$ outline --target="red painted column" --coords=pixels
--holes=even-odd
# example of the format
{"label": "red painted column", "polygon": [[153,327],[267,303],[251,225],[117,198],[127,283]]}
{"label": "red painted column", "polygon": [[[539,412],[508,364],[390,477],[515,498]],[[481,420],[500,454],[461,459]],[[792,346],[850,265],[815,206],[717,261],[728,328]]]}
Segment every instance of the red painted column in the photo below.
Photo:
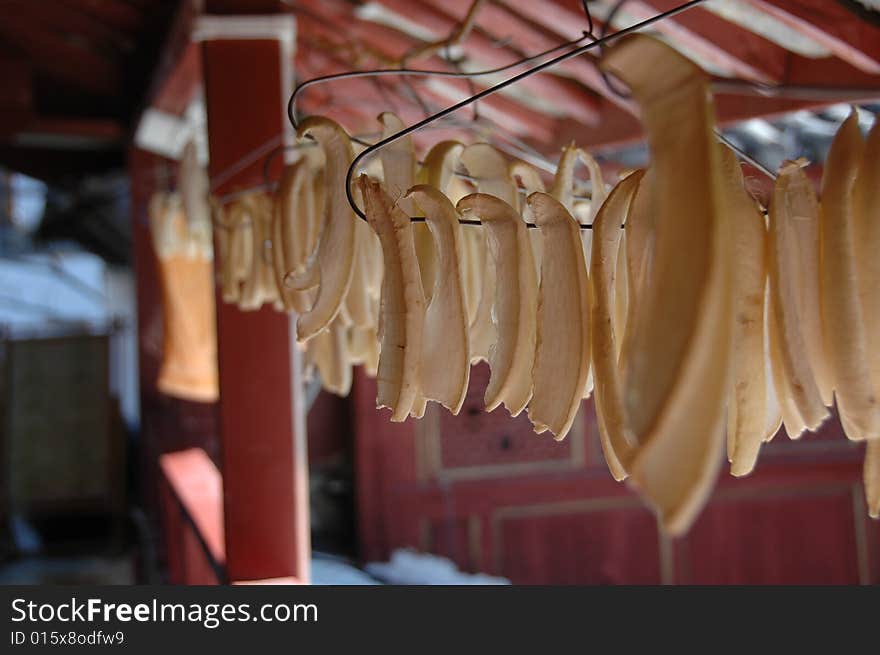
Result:
{"label": "red painted column", "polygon": [[[231,583],[291,577],[308,582],[309,537],[305,435],[299,355],[291,339],[289,316],[266,307],[256,312],[244,312],[221,301],[218,294],[217,306],[220,389],[220,427],[227,571]],[[267,38],[251,40],[225,37],[203,41],[202,48],[210,159],[209,170],[212,180],[236,167],[237,162],[281,133],[284,128],[282,78],[284,49],[278,40]],[[263,159],[258,159],[213,190],[217,195],[261,182]],[[236,28],[235,18],[228,18],[230,31]]]}

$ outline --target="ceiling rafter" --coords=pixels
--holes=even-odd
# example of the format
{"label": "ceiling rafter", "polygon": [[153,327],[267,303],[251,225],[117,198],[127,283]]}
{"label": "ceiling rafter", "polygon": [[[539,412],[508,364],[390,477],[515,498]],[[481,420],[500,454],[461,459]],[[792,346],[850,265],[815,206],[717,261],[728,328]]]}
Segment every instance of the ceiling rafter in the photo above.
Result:
{"label": "ceiling rafter", "polygon": [[841,5],[831,0],[747,0],[751,5],[771,15],[793,28],[823,45],[840,58],[865,72],[880,75],[880,28],[860,19]]}
{"label": "ceiling rafter", "polygon": [[123,0],[41,0],[41,4],[48,3],[63,5],[79,13],[83,13],[116,30],[135,35],[143,25],[145,14],[142,10]]}
{"label": "ceiling rafter", "polygon": [[[788,51],[756,34],[743,29],[700,7],[697,7],[655,25],[657,31],[686,46],[706,60],[742,78],[767,84],[778,83],[784,79]],[[640,21],[678,6],[680,0],[631,0],[625,4],[626,12]]]}
{"label": "ceiling rafter", "polygon": [[4,20],[25,20],[31,23],[40,24],[63,39],[73,39],[86,42],[96,51],[111,54],[132,52],[134,46],[134,40],[130,34],[114,29],[91,14],[76,10],[66,4],[48,0],[36,4],[31,0],[5,0],[8,11]]}
{"label": "ceiling rafter", "polygon": [[[513,100],[499,94],[490,97],[479,103],[481,114],[516,135],[542,141],[551,137],[556,125],[555,118],[532,110]],[[412,77],[414,87],[423,99],[430,102],[435,110],[445,107],[472,94],[471,88],[465,80],[453,78],[419,80]],[[297,60],[297,68],[312,78],[351,70],[351,64],[336,56],[321,51],[322,45],[306,40],[306,48],[300,48]],[[323,87],[318,86],[305,92],[305,96],[313,95],[325,101],[336,95],[342,97],[357,97],[359,105],[365,96],[346,83],[352,80],[340,80]],[[395,89],[396,85],[386,83],[389,78],[385,78],[385,91],[396,103],[396,107],[385,107],[400,112],[401,106],[404,111],[411,112],[411,122],[425,118],[414,99]],[[362,87],[370,98],[377,93],[374,83],[364,78],[359,78]],[[458,118],[465,120],[470,118],[469,112],[463,110]],[[486,87],[475,85],[474,90],[479,91]],[[378,105],[377,113],[382,107]]]}
{"label": "ceiling rafter", "polygon": [[35,69],[68,82],[88,92],[106,96],[118,94],[121,90],[122,76],[118,64],[83,47],[71,44],[58,38],[50,32],[36,24],[28,22],[20,23],[4,18],[0,23],[0,38],[14,46],[29,57]]}
{"label": "ceiling rafter", "polygon": [[[540,13],[549,3],[512,3],[490,2],[481,9],[480,15],[483,21],[483,29],[497,39],[509,38],[511,42],[516,44],[519,50],[530,52],[539,52],[554,47],[565,41],[579,38],[588,27],[588,23],[583,15],[570,13],[571,28],[568,34],[563,35],[556,33],[539,22],[535,22],[528,14]],[[558,71],[571,77],[626,111],[635,115],[636,111],[631,102],[610,90],[595,65],[595,55],[586,54],[580,57],[564,62],[558,67]],[[467,4],[470,0],[447,0],[444,4],[451,9],[458,9]]]}
{"label": "ceiling rafter", "polygon": [[[572,80],[552,74],[546,74],[522,80],[521,87],[543,100],[551,100],[559,110],[584,123],[593,124],[598,122],[600,115],[599,99],[588,90]],[[404,12],[407,18],[418,23],[437,36],[441,36],[450,32],[457,26],[460,17],[452,16],[437,5],[429,2],[410,3],[399,0],[380,0],[380,4],[395,12]],[[492,39],[479,32],[472,32],[465,42],[465,51],[484,68],[503,66],[521,59],[522,55],[509,47],[497,43]],[[407,36],[415,44],[420,44],[420,41]],[[425,68],[430,67],[422,63]]]}

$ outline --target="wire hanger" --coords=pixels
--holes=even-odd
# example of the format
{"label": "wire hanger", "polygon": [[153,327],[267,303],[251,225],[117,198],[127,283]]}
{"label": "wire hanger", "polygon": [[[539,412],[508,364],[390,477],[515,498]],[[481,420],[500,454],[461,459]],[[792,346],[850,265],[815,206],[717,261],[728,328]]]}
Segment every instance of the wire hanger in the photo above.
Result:
{"label": "wire hanger", "polygon": [[[473,78],[501,73],[527,64],[564,49],[574,46],[588,38],[595,40],[593,19],[586,1],[582,1],[589,28],[579,38],[565,42],[546,50],[503,66],[485,70],[469,72],[462,72],[458,62],[454,62],[458,71],[444,71],[396,68],[362,71],[353,71],[313,78],[298,85],[288,101],[287,110],[289,121],[295,130],[298,126],[296,115],[296,101],[298,96],[310,87],[339,80],[362,77],[399,76],[408,76],[463,78],[472,83]],[[218,199],[221,205],[257,191],[272,191],[277,186],[269,178],[268,173],[271,163],[277,155],[287,149],[313,145],[310,140],[291,146],[277,145],[284,137],[280,133],[262,144],[220,173],[212,181],[212,187],[216,188],[268,152],[263,167],[263,183],[229,193]],[[517,140],[514,136],[508,136],[513,145],[497,147],[552,173],[554,166],[526,144]],[[478,98],[474,92],[467,102],[475,107],[473,121],[458,126],[470,128],[482,118],[476,111]],[[350,140],[368,148],[378,144],[353,135]],[[416,97],[416,101],[426,110],[425,104],[411,85],[407,86]],[[455,175],[463,179],[476,181],[464,171],[455,171]],[[426,111],[432,122],[440,119]],[[586,196],[576,196],[575,200],[591,200]],[[425,123],[420,129],[430,127]]]}
{"label": "wire hanger", "polygon": [[[287,111],[289,121],[294,129],[298,129],[298,122],[296,118],[296,103],[298,96],[310,87],[340,80],[365,77],[402,76],[461,78],[472,79],[478,77],[494,75],[522,66],[549,55],[573,46],[588,38],[593,38],[591,34],[585,31],[580,38],[562,43],[554,47],[504,66],[473,72],[428,70],[401,68],[392,68],[346,72],[322,76],[307,80],[299,84],[294,90],[288,102]],[[453,112],[447,112],[440,116],[433,114],[421,122],[426,125]],[[467,106],[477,102],[479,94],[473,94],[461,107]],[[375,145],[353,137],[352,141],[368,147]],[[705,0],[694,0],[700,2]]]}
{"label": "wire hanger", "polygon": [[[351,208],[359,218],[366,221],[366,214],[357,206],[352,189],[353,176],[356,170],[363,161],[384,147],[420,130],[428,125],[522,80],[596,48],[601,48],[610,41],[638,31],[660,21],[683,12],[705,2],[705,0],[689,0],[689,1],[640,22],[607,35],[536,65],[497,84],[475,94],[369,146],[352,160],[346,175],[346,195]],[[291,112],[299,87],[292,95],[288,106],[291,122],[296,128],[296,123]],[[373,74],[391,74],[390,70],[382,69],[375,71],[362,71],[356,72],[361,76]],[[424,75],[426,71],[417,71],[393,69],[396,74],[415,75]],[[481,220],[460,218],[459,223],[466,225],[482,225]],[[413,222],[423,222],[425,217],[410,217]],[[536,224],[527,222],[526,226],[531,229],[536,229]],[[580,224],[581,229],[592,229],[592,225]],[[569,44],[547,51],[555,52]],[[590,35],[585,31],[584,38]],[[445,75],[457,75],[449,72]],[[584,39],[577,39],[576,43]],[[536,55],[533,59],[542,55]]]}
{"label": "wire hanger", "polygon": [[[471,72],[395,68],[347,72],[317,77],[304,81],[295,88],[287,104],[288,119],[295,130],[299,127],[296,117],[296,103],[298,96],[310,87],[339,80],[364,77],[405,76],[464,78],[470,81],[476,77],[496,74],[519,67],[578,44],[588,38],[593,39],[591,43],[547,61],[505,81],[471,96],[457,104],[427,116],[421,121],[378,142],[369,142],[362,137],[352,136],[351,141],[367,147],[353,161],[349,169],[347,196],[354,212],[365,221],[365,216],[355,203],[351,191],[351,179],[356,165],[383,147],[415,131],[431,128],[434,123],[469,105],[475,106],[479,100],[529,76],[596,47],[604,49],[605,44],[613,39],[638,30],[700,4],[706,0],[694,0],[607,36],[604,25],[601,38],[595,36],[593,19],[586,0],[581,0],[588,26],[579,38],[565,42],[536,54],[496,68]],[[276,135],[215,177],[212,186],[216,188],[230,177],[265,154],[263,165],[263,183],[232,192],[218,199],[221,205],[257,191],[273,191],[278,185],[269,179],[270,164],[283,151],[316,145],[309,139],[293,145],[277,145],[282,139],[282,135]],[[529,159],[541,168],[553,172],[552,164],[542,161],[540,154],[523,151],[527,144],[515,143],[516,156]],[[759,170],[773,177],[771,172],[727,140],[719,132],[719,138],[726,142]],[[473,182],[478,181],[464,171],[457,170],[453,173],[458,177]],[[619,95],[628,97],[611,83],[610,77],[603,76],[610,89]],[[627,0],[620,0],[613,8],[610,16],[615,15]],[[480,225],[480,220],[460,219],[461,224]],[[481,118],[475,111],[474,121],[465,125],[470,128]],[[590,196],[574,195],[575,200],[591,200]],[[415,222],[423,222],[425,217],[410,217]],[[580,224],[581,229],[591,229],[592,225]],[[418,98],[419,104],[426,109],[425,103]],[[414,88],[410,87],[414,95],[419,96]],[[535,224],[527,223],[527,227],[534,228]]]}
{"label": "wire hanger", "polygon": [[[588,23],[580,38],[562,43],[539,53],[493,69],[470,72],[461,71],[460,61],[451,60],[448,44],[443,47],[447,58],[457,70],[448,71],[399,68],[353,71],[312,78],[299,84],[292,93],[287,105],[287,117],[295,130],[298,126],[296,116],[296,103],[298,96],[310,87],[344,79],[365,77],[404,76],[459,78],[467,80],[472,93],[465,100],[432,114],[412,84],[406,86],[426,115],[424,119],[377,142],[366,140],[376,135],[351,136],[352,141],[367,148],[354,158],[346,175],[346,195],[351,208],[361,220],[367,219],[354,200],[351,182],[358,165],[384,147],[416,131],[449,125],[432,125],[467,106],[473,106],[473,120],[462,125],[471,129],[482,120],[476,107],[480,100],[532,75],[543,71],[595,48],[604,51],[606,45],[615,39],[637,31],[701,4],[706,0],[692,0],[608,35],[607,28],[628,0],[620,0],[611,8],[598,37],[594,34],[594,24],[587,0],[580,0]],[[736,79],[712,79],[712,87],[716,92],[738,94],[831,100],[856,96],[872,96],[877,90],[846,87],[822,87],[798,85],[771,85]],[[212,180],[212,188],[216,188],[238,172],[263,156],[263,183],[233,192],[216,199],[221,205],[256,191],[273,191],[278,185],[268,178],[272,162],[283,151],[317,145],[311,140],[303,140],[294,145],[277,145],[283,141],[283,134],[279,134],[247,154]],[[593,41],[533,67],[480,92],[476,92],[472,79],[492,75],[517,68],[576,45],[588,38]],[[505,137],[513,145],[496,146],[549,172],[554,170],[552,163],[511,134]],[[738,156],[768,178],[775,179],[775,173],[740,148],[716,129],[716,137],[732,149]],[[612,80],[617,79],[602,72],[603,80],[612,92],[627,99],[630,95]],[[464,171],[455,170],[455,176],[473,182],[479,181]],[[461,218],[460,223],[467,225],[481,225],[479,220]],[[574,200],[591,200],[589,196],[575,195]],[[425,217],[410,217],[413,222],[423,222]],[[591,229],[592,225],[580,224],[581,229]],[[530,228],[535,228],[535,224],[525,223]]]}

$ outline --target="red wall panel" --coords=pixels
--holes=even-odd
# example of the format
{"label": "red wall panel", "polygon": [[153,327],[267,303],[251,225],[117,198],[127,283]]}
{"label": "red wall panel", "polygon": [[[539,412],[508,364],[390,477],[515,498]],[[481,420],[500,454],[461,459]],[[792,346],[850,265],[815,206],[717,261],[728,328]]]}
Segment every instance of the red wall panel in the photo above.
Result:
{"label": "red wall panel", "polygon": [[465,570],[501,575],[521,584],[615,584],[876,583],[880,578],[880,524],[867,520],[860,482],[862,446],[846,441],[834,417],[817,433],[793,443],[782,433],[766,448],[755,472],[744,479],[733,478],[724,465],[709,504],[688,535],[676,540],[662,536],[653,515],[627,486],[612,480],[602,458],[592,401],[584,402],[576,427],[561,445],[546,435],[533,435],[527,421],[507,418],[502,410],[489,415],[468,413],[468,407],[480,408],[485,375],[475,366],[468,401],[458,417],[430,407],[423,420],[391,425],[385,412],[374,409],[375,382],[356,374],[354,412],[360,546],[362,560],[385,560],[394,548],[413,547],[449,557]]}
{"label": "red wall panel", "polygon": [[805,480],[804,484],[762,494],[723,494],[706,508],[688,535],[676,547],[677,582],[689,584],[855,584],[860,582],[859,559],[867,554],[858,550],[866,546],[859,543],[856,523],[864,520],[864,516],[854,516],[853,494],[860,491],[853,485],[844,483],[828,487],[816,487]]}
{"label": "red wall panel", "polygon": [[638,506],[601,508],[607,504],[585,501],[570,509],[554,514],[551,506],[544,515],[525,512],[521,515],[503,519],[499,522],[497,551],[501,555],[495,571],[518,584],[659,584],[661,580],[660,545],[654,517],[646,510]]}

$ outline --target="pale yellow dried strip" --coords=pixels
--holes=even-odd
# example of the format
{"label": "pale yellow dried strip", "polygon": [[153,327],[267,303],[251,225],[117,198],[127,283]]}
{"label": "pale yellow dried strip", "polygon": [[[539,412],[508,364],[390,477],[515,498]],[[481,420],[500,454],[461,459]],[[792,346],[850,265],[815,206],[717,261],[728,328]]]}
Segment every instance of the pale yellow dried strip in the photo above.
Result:
{"label": "pale yellow dried strip", "polygon": [[627,291],[627,308],[625,325],[619,353],[619,366],[622,371],[627,369],[634,336],[635,321],[634,316],[640,307],[648,285],[648,274],[653,260],[654,242],[654,223],[655,217],[651,209],[651,199],[654,175],[652,169],[648,168],[633,199],[627,218],[625,239],[624,262],[626,269]]}
{"label": "pale yellow dried strip", "polygon": [[314,363],[321,377],[323,388],[336,395],[343,397],[347,396],[350,392],[352,381],[351,359],[349,351],[348,330],[337,318],[329,328],[316,335],[314,349]]}
{"label": "pale yellow dried strip", "polygon": [[[378,151],[382,165],[385,190],[399,206],[403,212],[411,216],[415,216],[421,213],[416,204],[410,199],[405,197],[406,192],[416,183],[418,171],[418,162],[413,141],[411,136],[404,136]],[[422,281],[422,285],[428,300],[434,287],[435,267],[435,256],[432,239],[427,226],[423,223],[415,223],[413,227],[413,235]],[[383,139],[403,130],[406,126],[398,116],[391,112],[384,112],[378,116],[383,127],[382,134]]]}
{"label": "pale yellow dried strip", "polygon": [[314,301],[314,292],[292,288],[286,284],[287,274],[304,268],[308,258],[307,247],[308,216],[306,209],[312,193],[311,184],[311,172],[306,160],[301,160],[286,168],[280,184],[273,212],[272,239],[272,265],[279,296],[286,311],[307,312]]}
{"label": "pale yellow dried strip", "polygon": [[820,235],[822,250],[822,314],[825,342],[834,384],[834,393],[842,426],[849,439],[857,440],[880,437],[880,405],[872,384],[868,356],[866,330],[859,294],[858,274],[855,251],[854,206],[853,192],[864,149],[863,139],[859,130],[857,113],[853,111],[852,115],[842,124],[831,146],[823,172],[820,217]]}
{"label": "pale yellow dried strip", "polygon": [[[531,165],[521,160],[514,160],[508,166],[509,174],[512,180],[520,180],[524,193],[517,193],[517,204],[513,205],[522,215],[525,222],[531,222],[528,215],[528,208],[524,198],[536,191],[545,192],[546,188],[543,180],[538,170]],[[536,270],[540,276],[540,267],[542,256],[542,239],[538,230],[532,229],[529,234]]]}
{"label": "pale yellow dried strip", "polygon": [[798,219],[789,212],[799,201],[791,196],[802,193],[804,188],[795,183],[798,167],[784,167],[776,180],[768,216],[769,226],[769,280],[775,324],[778,331],[779,362],[781,366],[780,374],[784,376],[787,390],[783,413],[789,435],[794,437],[795,427],[789,424],[796,419],[785,415],[793,409],[799,414],[804,426],[810,430],[815,430],[828,416],[816,378],[811,367],[804,333],[801,328],[798,298],[801,281],[798,276],[800,263],[796,261],[798,251],[793,223]]}
{"label": "pale yellow dried strip", "polygon": [[633,342],[624,379],[626,415],[639,445],[628,466],[631,483],[658,512],[663,530],[674,535],[686,531],[708,498],[721,461],[725,404],[731,377],[732,326],[734,309],[732,227],[721,187],[718,154],[713,133],[714,119],[706,74],[667,45],[645,35],[633,35],[620,40],[605,57],[601,66],[626,82],[641,108],[656,177],[650,204],[656,225],[654,251],[649,275],[650,289],[635,309]]}
{"label": "pale yellow dried strip", "polygon": [[728,402],[727,425],[728,455],[733,476],[745,476],[753,470],[762,444],[766,436],[767,394],[764,330],[765,291],[767,286],[767,232],[764,218],[753,198],[745,191],[741,169],[735,154],[728,147],[719,145],[724,199],[730,209],[735,227],[733,246],[736,263],[736,310],[733,343],[733,379]]}
{"label": "pale yellow dried strip", "polygon": [[532,371],[533,393],[528,409],[529,417],[538,433],[549,429],[559,441],[569,432],[579,407],[590,364],[589,303],[590,294],[586,266],[577,223],[564,206],[547,193],[535,192],[527,200],[544,241],[538,302],[535,358]]}
{"label": "pale yellow dried strip", "polygon": [[319,287],[314,304],[309,311],[299,316],[297,322],[297,340],[306,340],[329,325],[339,313],[350,285],[354,269],[355,249],[355,218],[347,199],[345,191],[345,181],[348,168],[353,158],[353,152],[349,137],[337,123],[322,117],[309,117],[301,123],[298,132],[300,138],[311,135],[325,152],[326,165],[324,178],[326,222],[318,247],[317,262],[319,269]]}
{"label": "pale yellow dried strip", "polygon": [[522,211],[526,208],[525,198],[532,193],[537,191],[544,192],[546,191],[545,183],[539,171],[533,166],[521,160],[518,159],[511,161],[508,167],[509,174],[514,180],[519,179],[526,194],[519,194],[520,198],[516,208]]}
{"label": "pale yellow dried strip", "polygon": [[485,395],[486,410],[491,411],[503,403],[512,416],[517,416],[525,407],[531,396],[531,372],[535,349],[535,318],[537,302],[537,277],[527,228],[519,213],[509,204],[489,194],[477,193],[465,197],[458,202],[457,209],[465,218],[480,218],[488,238],[490,258],[496,272],[496,286],[493,312],[497,338],[489,351],[490,379]]}
{"label": "pale yellow dried strip", "polygon": [[854,246],[856,266],[859,284],[859,296],[865,328],[868,363],[875,396],[880,398],[880,120],[876,120],[867,137],[854,192]]}
{"label": "pale yellow dried strip", "polygon": [[367,375],[371,377],[375,377],[378,371],[379,351],[379,339],[375,327],[366,328],[352,327],[349,330],[349,352],[351,356],[353,364],[362,364]]}
{"label": "pale yellow dried strip", "polygon": [[244,311],[256,311],[266,302],[270,302],[274,299],[267,284],[267,276],[271,281],[274,289],[274,280],[271,265],[271,252],[266,244],[270,241],[271,217],[271,202],[268,197],[263,194],[251,194],[241,200],[245,207],[246,220],[250,220],[251,246],[250,266],[241,288],[241,295],[239,301],[239,308]]}
{"label": "pale yellow dried strip", "polygon": [[439,189],[429,185],[417,185],[407,193],[423,211],[434,242],[434,248],[438,258],[433,292],[426,311],[420,370],[421,391],[426,399],[438,401],[455,415],[459,412],[467,391],[470,367],[467,317],[461,269],[462,246],[461,227],[456,209]]}
{"label": "pale yellow dried strip", "polygon": [[786,225],[788,247],[791,253],[787,256],[786,269],[796,282],[794,286],[800,330],[803,335],[807,358],[824,404],[831,407],[833,400],[832,381],[823,338],[821,315],[821,285],[819,237],[819,206],[813,181],[807,177],[800,160],[796,162],[785,162],[780,173],[787,176],[788,192],[786,196],[788,221]]}
{"label": "pale yellow dried strip", "polygon": [[[586,219],[588,223],[592,222],[605,198],[606,193],[600,167],[594,158],[578,147],[573,141],[565,147],[558,166],[551,193],[571,214],[575,215],[574,188],[574,172],[578,161],[584,162],[588,169],[593,185],[593,195],[590,205],[590,211]],[[591,230],[580,230],[580,238],[589,275],[593,234]],[[582,396],[588,399],[593,389],[593,373],[592,368],[588,374]]]}
{"label": "pale yellow dried strip", "polygon": [[[807,428],[793,399],[789,382],[784,369],[781,343],[782,339],[777,319],[776,300],[771,296],[768,308],[769,360],[775,394],[778,400],[780,414],[786,433],[790,439],[798,439]],[[773,435],[768,434],[766,440],[769,441]]]}
{"label": "pale yellow dried strip", "polygon": [[[626,230],[622,230],[617,256],[617,265],[615,274],[613,324],[616,346],[615,361],[620,367],[620,357],[625,331],[629,301],[628,294],[628,279],[626,263],[627,235]],[[632,201],[628,211],[632,212]]]}
{"label": "pale yellow dried strip", "polygon": [[[491,261],[486,243],[485,229],[481,226],[467,226],[464,239],[471,241],[469,253],[472,258],[473,278],[477,292],[468,294],[468,303],[474,308],[468,312],[474,314],[469,327],[471,354],[471,362],[488,361],[490,348],[497,338],[496,327],[492,320],[492,310],[495,297],[496,275],[495,267]],[[513,206],[517,201],[517,193],[505,159],[491,144],[477,143],[465,147],[460,156],[460,161],[470,175],[475,178],[478,192],[492,195]]]}
{"label": "pale yellow dried strip", "polygon": [[621,237],[623,232],[620,227],[624,222],[634,195],[643,176],[642,171],[629,176],[616,185],[593,222],[593,248],[590,266],[593,304],[590,323],[592,330],[592,364],[595,375],[595,404],[601,445],[606,462],[613,477],[619,481],[626,478],[627,472],[621,461],[628,461],[634,444],[628,439],[623,399],[618,369],[619,335],[614,319],[617,301],[616,288],[626,283],[617,277]]}
{"label": "pale yellow dried strip", "polygon": [[361,174],[358,183],[364,199],[365,213],[370,224],[378,235],[382,248],[384,264],[384,273],[380,306],[380,335],[381,345],[377,379],[377,407],[389,407],[392,411],[391,421],[401,422],[408,416],[419,393],[419,373],[425,312],[425,303],[412,234],[412,224],[409,217],[398,208],[379,183]]}
{"label": "pale yellow dried strip", "polygon": [[771,441],[781,428],[783,420],[781,403],[776,387],[777,382],[774,372],[774,364],[771,350],[773,346],[771,342],[771,322],[773,313],[770,307],[769,280],[767,280],[764,292],[764,358],[766,410],[764,429],[764,443]]}
{"label": "pale yellow dried strip", "polygon": [[357,220],[355,227],[355,261],[352,279],[345,301],[345,309],[352,325],[367,328],[374,325],[374,314],[371,306],[372,298],[367,282],[371,274],[370,269],[371,248],[381,249],[376,241],[376,235],[364,221]]}

